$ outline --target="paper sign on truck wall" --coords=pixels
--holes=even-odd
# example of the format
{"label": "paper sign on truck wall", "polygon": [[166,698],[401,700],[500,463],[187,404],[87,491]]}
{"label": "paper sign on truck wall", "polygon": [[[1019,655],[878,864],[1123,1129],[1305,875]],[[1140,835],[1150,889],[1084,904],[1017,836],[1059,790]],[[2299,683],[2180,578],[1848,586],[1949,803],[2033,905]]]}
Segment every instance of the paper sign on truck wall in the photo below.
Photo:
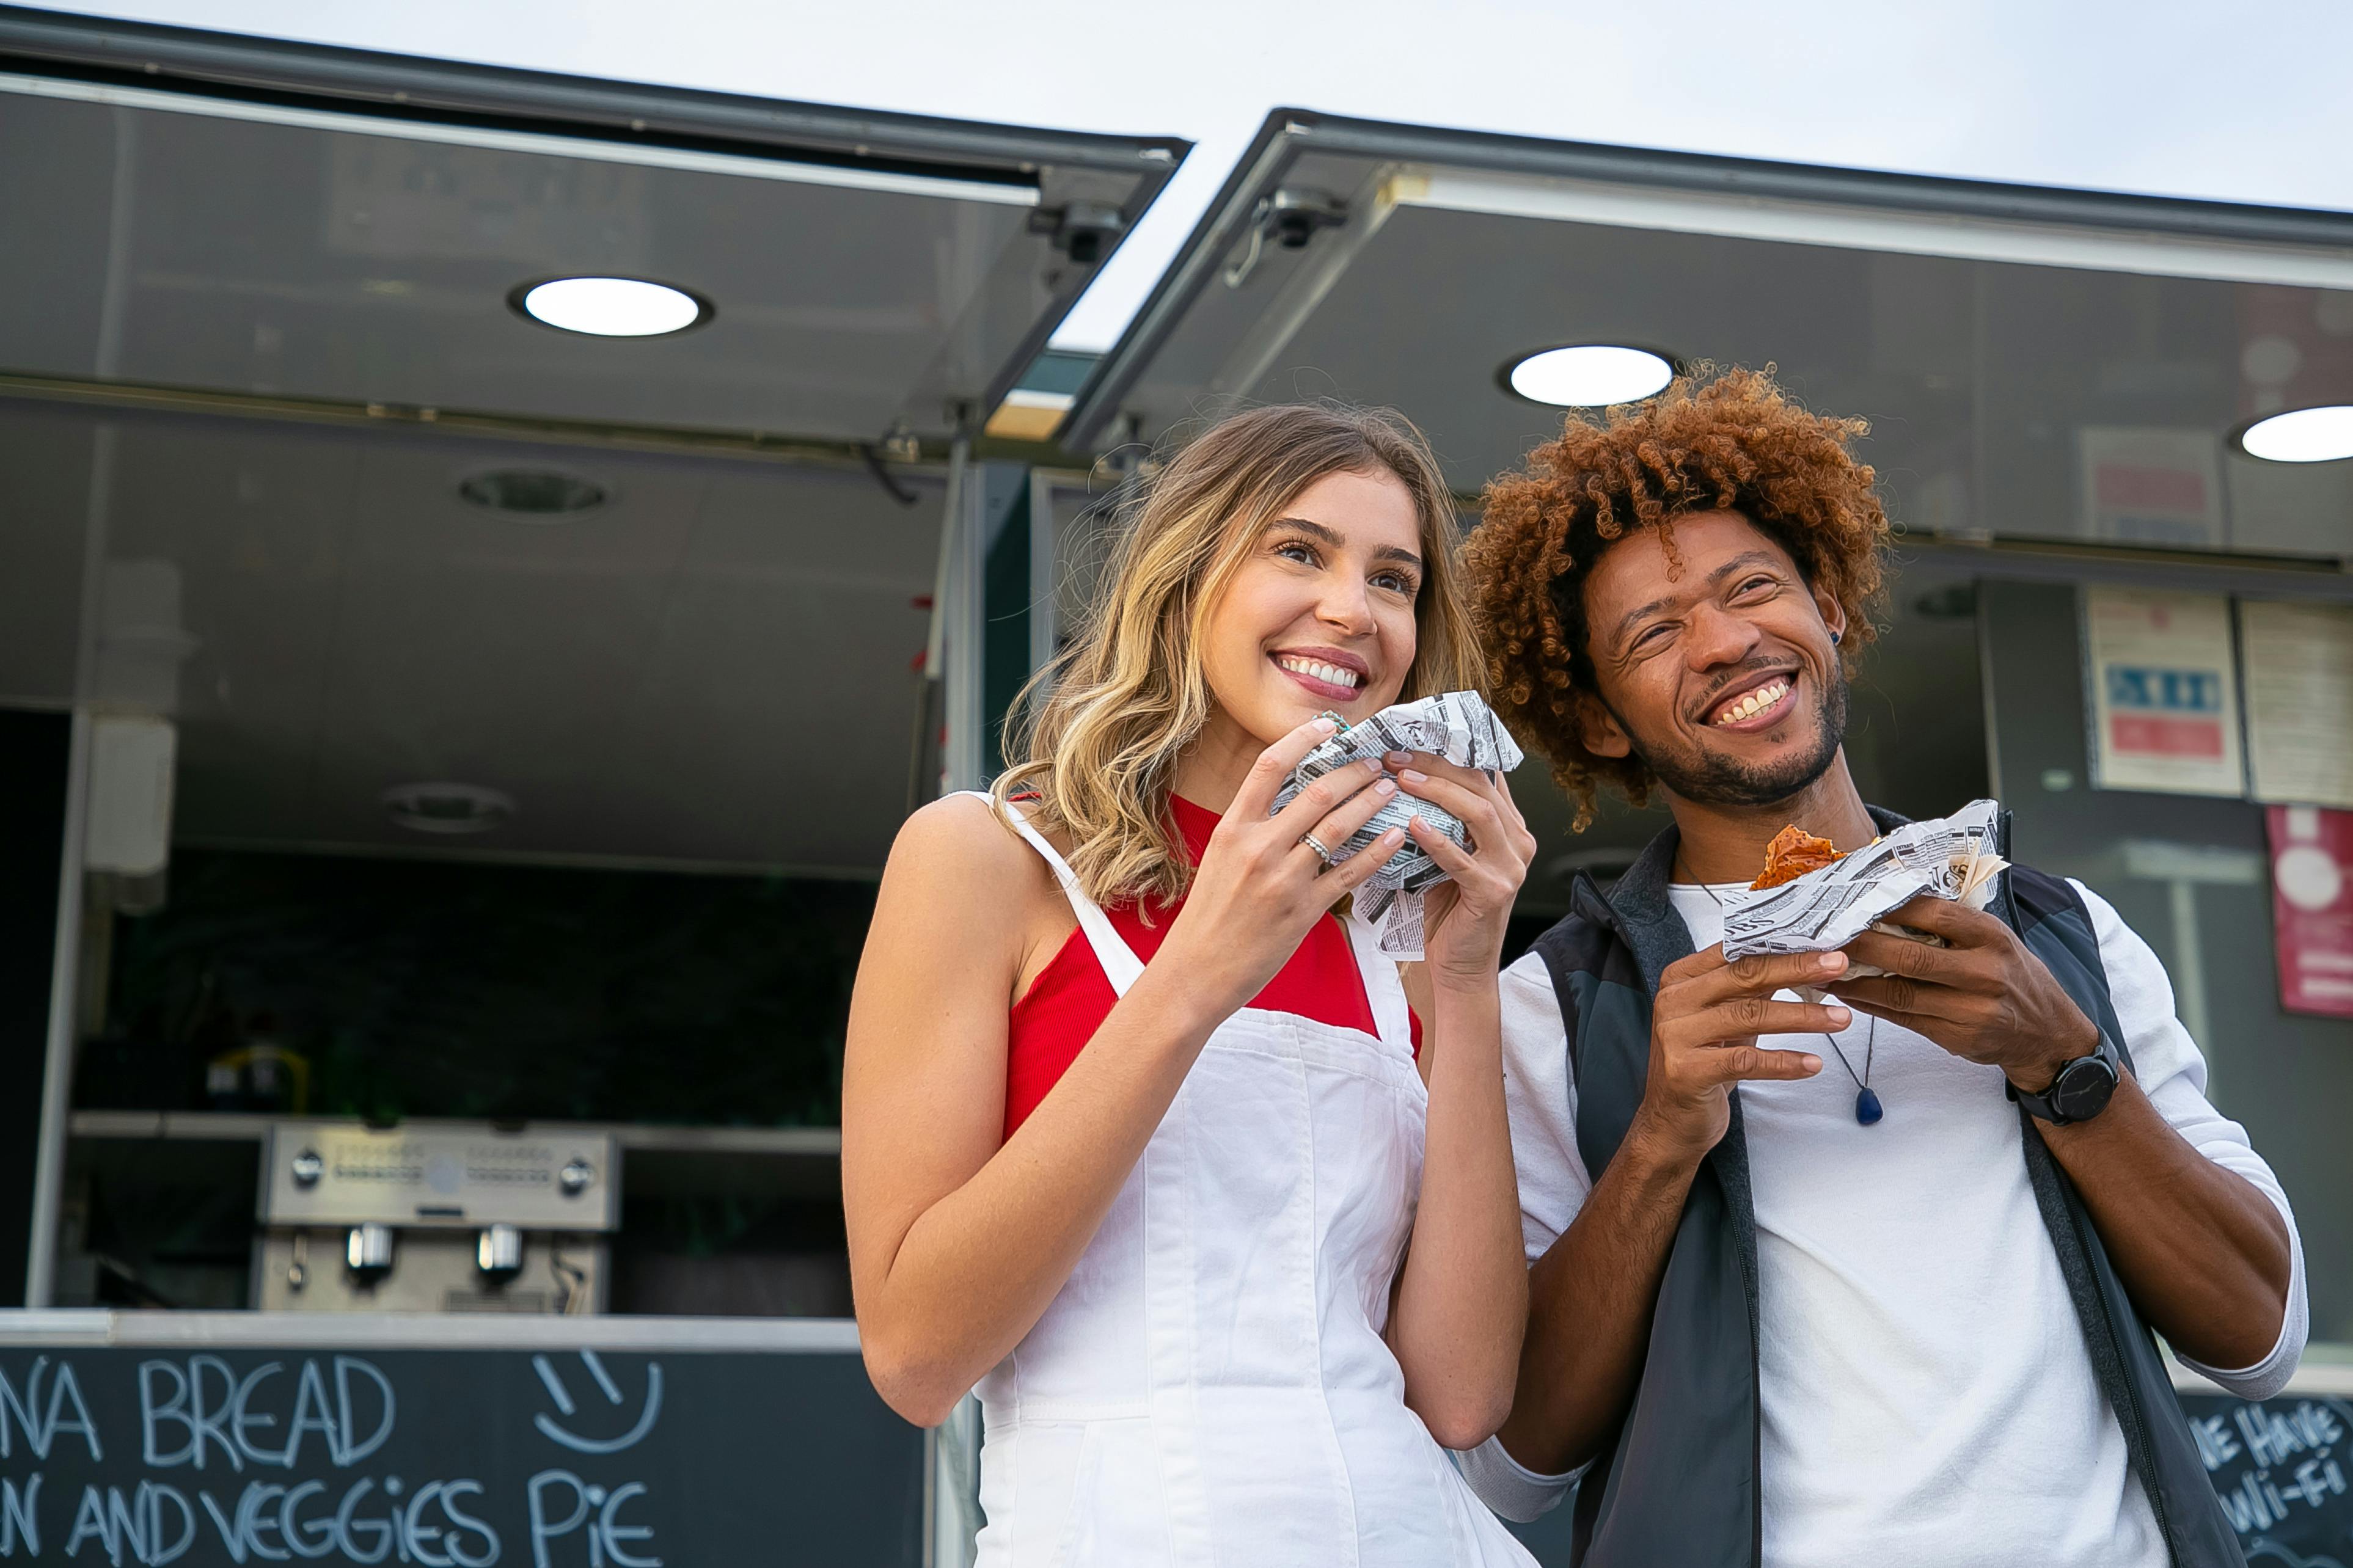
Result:
{"label": "paper sign on truck wall", "polygon": [[2260,801],[2353,809],[2353,605],[2242,601],[2239,606],[2244,668],[2248,742],[2253,795]]}
{"label": "paper sign on truck wall", "polygon": [[2230,601],[2224,596],[2094,585],[2084,591],[2084,612],[2090,750],[2094,785],[2101,788],[2228,796],[2243,795],[2244,782]]}
{"label": "paper sign on truck wall", "polygon": [[2092,426],[2079,430],[2078,455],[2084,531],[2091,537],[2152,544],[2210,547],[2222,543],[2222,513],[2218,440],[2211,429]]}

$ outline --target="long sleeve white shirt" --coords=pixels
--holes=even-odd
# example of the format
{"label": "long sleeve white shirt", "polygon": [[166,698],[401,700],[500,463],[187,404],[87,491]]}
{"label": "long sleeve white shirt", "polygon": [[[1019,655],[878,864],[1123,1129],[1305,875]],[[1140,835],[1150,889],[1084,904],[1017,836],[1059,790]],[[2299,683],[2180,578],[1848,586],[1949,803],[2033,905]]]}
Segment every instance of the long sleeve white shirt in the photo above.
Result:
{"label": "long sleeve white shirt", "polygon": [[[1860,1016],[1837,1039],[1852,1072],[1820,1036],[1764,1037],[1762,1047],[1818,1052],[1825,1068],[1812,1079],[1740,1086],[1758,1236],[1764,1560],[1768,1568],[1812,1568],[1863,1562],[2094,1568],[2165,1562],[2164,1551],[2116,1422],[2094,1379],[2081,1329],[2026,1177],[2016,1109],[2001,1091],[2000,1069],[1968,1061],[1901,1026]],[[2295,1367],[2308,1332],[2303,1254],[2286,1195],[2242,1129],[2206,1100],[2206,1061],[2175,1015],[2171,985],[2157,956],[2099,896],[2076,884],[2090,912],[2116,1014],[2142,1089],[2170,1124],[2205,1157],[2243,1176],[2280,1210],[2295,1255],[2287,1310],[2272,1352],[2250,1368],[2198,1370],[2246,1399],[2275,1394]],[[1506,1090],[1528,1258],[1540,1258],[1574,1219],[1592,1185],[1575,1139],[1576,1103],[1560,1012],[1543,961],[1532,952],[1504,973],[1502,993]],[[1577,1477],[1534,1475],[1492,1441],[1461,1458],[1475,1489],[1505,1518],[1530,1519],[1559,1503]],[[1698,949],[1721,940],[1721,910],[1705,889],[1677,885],[1670,893]],[[1855,1121],[1856,1075],[1867,1075],[1886,1112],[1875,1126]]]}

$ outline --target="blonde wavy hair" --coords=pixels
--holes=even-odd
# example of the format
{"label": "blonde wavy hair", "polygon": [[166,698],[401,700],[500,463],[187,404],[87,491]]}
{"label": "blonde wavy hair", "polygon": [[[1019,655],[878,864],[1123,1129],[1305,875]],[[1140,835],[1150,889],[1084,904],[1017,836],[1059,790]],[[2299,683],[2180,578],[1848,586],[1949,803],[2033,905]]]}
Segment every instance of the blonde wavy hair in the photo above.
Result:
{"label": "blonde wavy hair", "polygon": [[991,790],[1001,810],[1013,795],[1037,795],[1031,815],[1068,837],[1071,866],[1085,892],[1097,902],[1171,901],[1184,892],[1192,873],[1175,835],[1166,800],[1173,766],[1200,734],[1214,707],[1199,649],[1208,616],[1263,532],[1308,486],[1331,473],[1391,473],[1407,487],[1417,510],[1424,570],[1415,608],[1417,647],[1399,700],[1459,689],[1483,689],[1483,665],[1454,558],[1461,532],[1452,495],[1423,436],[1395,411],[1317,404],[1261,406],[1224,419],[1189,444],[1124,506],[1103,588],[1071,641],[1029,684],[1007,718],[1003,752],[1011,762]]}

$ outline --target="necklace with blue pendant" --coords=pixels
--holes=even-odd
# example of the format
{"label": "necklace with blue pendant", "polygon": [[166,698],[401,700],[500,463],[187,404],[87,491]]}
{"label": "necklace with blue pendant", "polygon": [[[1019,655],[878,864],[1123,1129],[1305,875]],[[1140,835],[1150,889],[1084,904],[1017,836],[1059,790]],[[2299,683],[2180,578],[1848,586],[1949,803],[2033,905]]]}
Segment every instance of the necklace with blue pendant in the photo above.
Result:
{"label": "necklace with blue pendant", "polygon": [[[1834,1037],[1825,1033],[1824,1037],[1858,1089],[1854,1108],[1856,1121],[1862,1126],[1873,1126],[1883,1120],[1884,1112],[1881,1100],[1869,1084],[1873,1064],[1876,1017],[1870,1017],[1866,1034],[1866,1065],[1862,1073],[1857,1076]],[[1721,910],[1724,901],[1712,886],[1703,880],[1695,883]],[[1681,857],[1678,853],[1675,865],[1682,867]]]}
{"label": "necklace with blue pendant", "polygon": [[1872,1126],[1883,1119],[1883,1108],[1878,1096],[1869,1084],[1875,1045],[1875,1016],[1872,1016],[1867,1028],[1866,1042],[1866,1066],[1862,1075],[1857,1076],[1834,1037],[1825,1034],[1824,1038],[1830,1044],[1852,1079],[1857,1083],[1858,1092],[1855,1101],[1855,1117],[1860,1125]]}

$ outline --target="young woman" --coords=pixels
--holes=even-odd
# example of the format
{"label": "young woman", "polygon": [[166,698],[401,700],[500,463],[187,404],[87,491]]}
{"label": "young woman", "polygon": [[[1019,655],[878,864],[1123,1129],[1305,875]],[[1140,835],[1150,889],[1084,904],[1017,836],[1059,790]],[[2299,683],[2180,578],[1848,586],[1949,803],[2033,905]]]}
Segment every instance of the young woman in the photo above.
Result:
{"label": "young woman", "polygon": [[[1052,668],[1053,687],[993,796],[951,796],[915,814],[893,847],[855,989],[844,1080],[844,1189],[860,1340],[877,1389],[909,1420],[935,1425],[977,1383],[984,1408],[982,1564],[1521,1564],[1532,1562],[1472,1496],[1441,1450],[1481,1444],[1509,1411],[1526,1295],[1500,1070],[1497,963],[1506,920],[1534,843],[1501,781],[1406,752],[1326,776],[1271,815],[1288,771],[1343,718],[1478,681],[1478,659],[1456,584],[1454,510],[1419,436],[1392,416],[1281,405],[1228,419],[1174,459],[1129,522],[1096,613]],[[1471,828],[1469,853],[1416,822],[1415,838],[1453,878],[1430,895],[1415,1010],[1369,926],[1334,910],[1404,842],[1396,831],[1328,869],[1324,858],[1399,788],[1445,807]]]}

